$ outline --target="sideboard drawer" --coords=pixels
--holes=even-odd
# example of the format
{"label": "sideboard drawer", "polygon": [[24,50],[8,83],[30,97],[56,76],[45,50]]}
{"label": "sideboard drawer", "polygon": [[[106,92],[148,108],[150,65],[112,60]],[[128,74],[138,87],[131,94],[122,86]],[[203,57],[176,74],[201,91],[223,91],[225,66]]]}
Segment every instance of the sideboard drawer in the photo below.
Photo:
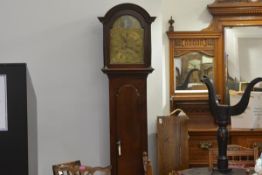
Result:
{"label": "sideboard drawer", "polygon": [[208,149],[211,148],[217,147],[217,143],[216,136],[198,136],[194,135],[196,136],[190,136],[189,143],[189,162],[190,166],[200,166],[207,165],[208,163]]}
{"label": "sideboard drawer", "polygon": [[250,147],[253,148],[251,147],[257,146],[259,150],[260,153],[262,150],[262,134],[261,136],[255,135],[249,135],[248,137],[244,135],[242,136],[243,135],[235,136],[237,135],[231,137],[232,141],[234,144],[238,144],[246,147]]}
{"label": "sideboard drawer", "polygon": [[[212,148],[217,147],[216,129],[208,130],[189,130],[189,137],[190,135],[189,144],[189,166],[193,167],[200,166],[207,166],[208,162],[208,149],[212,147]],[[257,146],[260,152],[262,152],[262,129],[229,129],[229,137],[228,144],[235,144],[240,145],[246,147],[252,147]]]}

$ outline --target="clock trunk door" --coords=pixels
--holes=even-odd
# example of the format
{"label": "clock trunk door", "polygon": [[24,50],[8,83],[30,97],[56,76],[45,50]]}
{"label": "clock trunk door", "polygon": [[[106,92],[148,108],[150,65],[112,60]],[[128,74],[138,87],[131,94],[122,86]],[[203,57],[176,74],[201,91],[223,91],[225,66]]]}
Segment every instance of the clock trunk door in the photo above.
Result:
{"label": "clock trunk door", "polygon": [[110,119],[115,123],[116,128],[110,128],[116,132],[115,137],[111,138],[112,140],[111,146],[115,147],[115,161],[111,162],[115,162],[116,170],[118,172],[112,173],[118,175],[143,175],[143,168],[142,155],[144,151],[147,151],[147,127],[146,112],[145,108],[146,94],[146,83],[144,79],[134,79],[130,80],[130,78],[122,81],[112,81],[114,85],[114,100],[112,100],[113,106],[117,106],[114,111],[115,111],[115,118]]}

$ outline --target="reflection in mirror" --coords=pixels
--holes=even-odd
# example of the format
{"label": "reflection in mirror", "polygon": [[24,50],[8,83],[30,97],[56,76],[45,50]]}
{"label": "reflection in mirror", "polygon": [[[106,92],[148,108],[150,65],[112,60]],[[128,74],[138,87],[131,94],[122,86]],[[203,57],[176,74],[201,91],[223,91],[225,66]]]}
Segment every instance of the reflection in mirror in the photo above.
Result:
{"label": "reflection in mirror", "polygon": [[176,79],[176,92],[183,90],[194,90],[198,91],[205,90],[206,92],[206,87],[201,81],[201,77],[205,75],[211,79],[213,79],[213,57],[211,57],[205,54],[198,52],[189,52],[189,53],[179,56],[175,57],[174,62],[175,71],[174,72],[174,76]]}
{"label": "reflection in mirror", "polygon": [[[227,82],[228,88],[231,92],[234,91],[238,92],[240,91],[244,91],[245,87],[246,87],[248,82],[257,77],[262,77],[261,65],[262,65],[262,27],[248,26],[250,27],[225,27],[225,52],[227,59],[227,71],[228,73],[227,78]],[[258,83],[254,89],[262,91],[262,83]]]}

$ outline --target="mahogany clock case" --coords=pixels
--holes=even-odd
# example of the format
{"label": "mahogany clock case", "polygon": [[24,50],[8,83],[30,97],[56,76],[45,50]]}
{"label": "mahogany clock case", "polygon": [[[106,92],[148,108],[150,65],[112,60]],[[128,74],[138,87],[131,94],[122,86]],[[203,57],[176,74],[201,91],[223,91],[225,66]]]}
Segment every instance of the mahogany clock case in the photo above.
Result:
{"label": "mahogany clock case", "polygon": [[134,4],[126,3],[124,4],[120,4],[110,9],[104,17],[99,17],[99,19],[103,24],[103,36],[104,66],[102,71],[108,75],[109,81],[109,88],[110,142],[110,154],[112,169],[112,175],[144,175],[144,169],[142,160],[143,152],[147,152],[148,143],[147,124],[147,75],[153,71],[151,64],[151,29],[150,27],[155,18],[150,16],[143,8]]}

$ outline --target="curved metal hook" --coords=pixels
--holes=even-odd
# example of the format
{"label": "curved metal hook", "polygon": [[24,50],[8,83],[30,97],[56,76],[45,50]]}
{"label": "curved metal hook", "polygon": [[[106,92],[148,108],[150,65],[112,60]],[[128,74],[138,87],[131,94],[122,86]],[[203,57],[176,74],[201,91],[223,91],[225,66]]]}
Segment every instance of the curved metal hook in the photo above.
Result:
{"label": "curved metal hook", "polygon": [[230,115],[238,115],[244,112],[248,105],[250,97],[251,92],[256,83],[261,82],[262,80],[262,78],[260,77],[253,79],[248,85],[244,92],[244,95],[243,93],[242,97],[239,102],[235,105],[230,107]]}
{"label": "curved metal hook", "polygon": [[200,80],[206,84],[208,91],[209,100],[209,104],[210,110],[212,115],[217,119],[218,118],[217,114],[218,115],[215,111],[218,111],[220,106],[220,103],[219,105],[215,90],[210,80],[207,76],[202,76],[204,77]]}
{"label": "curved metal hook", "polygon": [[255,84],[262,81],[262,77],[256,78],[249,83],[241,99],[237,104],[233,106],[223,105],[219,104],[217,99],[215,90],[211,82],[208,77],[205,76],[200,80],[205,83],[208,89],[209,101],[209,103],[212,115],[216,117],[221,116],[221,114],[225,114],[230,116],[233,115],[237,115],[243,113],[247,106],[248,105],[251,92]]}

